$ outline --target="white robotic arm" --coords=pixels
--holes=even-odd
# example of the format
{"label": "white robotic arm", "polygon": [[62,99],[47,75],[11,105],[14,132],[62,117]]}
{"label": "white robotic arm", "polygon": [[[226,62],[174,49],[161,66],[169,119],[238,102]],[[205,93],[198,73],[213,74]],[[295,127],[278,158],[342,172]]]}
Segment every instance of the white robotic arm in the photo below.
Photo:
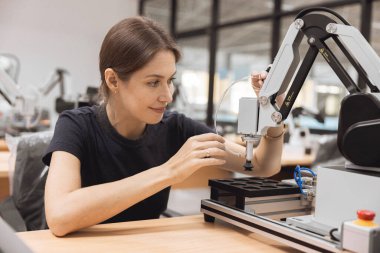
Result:
{"label": "white robotic arm", "polygon": [[0,93],[9,104],[13,107],[16,114],[22,115],[25,119],[25,128],[30,128],[34,127],[34,123],[35,121],[34,117],[36,117],[36,104],[38,99],[36,94],[25,94],[21,89],[10,76],[6,73],[4,69],[0,68]]}
{"label": "white robotic arm", "polygon": [[[287,33],[260,92],[258,98],[241,98],[239,102],[238,133],[242,135],[247,144],[247,151],[245,168],[251,171],[252,148],[256,139],[265,134],[269,127],[276,127],[287,118],[302,86],[318,53],[320,53],[337,75],[350,93],[342,102],[338,131],[338,146],[343,155],[354,164],[365,166],[373,166],[380,167],[380,151],[374,146],[376,141],[380,140],[380,95],[379,91],[380,75],[380,59],[360,32],[346,21],[338,14],[326,8],[307,9],[299,14],[291,25]],[[324,41],[328,39],[333,39],[367,85],[370,91],[360,88],[351,78]],[[300,59],[299,47],[304,36],[306,35],[309,48],[303,60],[299,66]],[[282,94],[288,89],[282,106],[276,103],[276,96]],[[325,14],[330,13],[344,24],[340,24]],[[362,112],[353,113],[351,109],[364,110],[363,106],[368,107]],[[364,133],[371,137],[363,138]]]}

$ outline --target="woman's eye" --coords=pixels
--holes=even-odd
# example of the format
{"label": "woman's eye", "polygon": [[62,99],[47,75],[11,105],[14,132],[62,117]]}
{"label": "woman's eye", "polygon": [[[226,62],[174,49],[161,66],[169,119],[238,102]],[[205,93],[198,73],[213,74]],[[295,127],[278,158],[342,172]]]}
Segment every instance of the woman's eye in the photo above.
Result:
{"label": "woman's eye", "polygon": [[174,84],[173,83],[175,79],[175,77],[173,77],[168,80],[168,85],[169,85],[173,86]]}
{"label": "woman's eye", "polygon": [[152,81],[147,84],[152,87],[157,87],[160,83],[160,81],[158,80],[154,80],[156,81]]}
{"label": "woman's eye", "polygon": [[177,78],[174,77],[170,79],[169,78],[168,84],[173,84],[173,81]]}

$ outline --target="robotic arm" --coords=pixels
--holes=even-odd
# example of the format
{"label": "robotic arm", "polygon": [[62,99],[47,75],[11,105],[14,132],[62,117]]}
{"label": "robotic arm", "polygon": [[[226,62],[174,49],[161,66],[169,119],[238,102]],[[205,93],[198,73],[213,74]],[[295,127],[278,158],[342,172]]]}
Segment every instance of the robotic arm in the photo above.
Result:
{"label": "robotic arm", "polygon": [[36,114],[36,102],[37,98],[36,98],[35,94],[24,94],[22,91],[12,78],[6,73],[4,69],[0,68],[0,93],[9,104],[14,107],[15,113],[22,115],[25,119],[25,128],[29,129],[30,128],[34,127],[35,118]]}
{"label": "robotic arm", "polygon": [[[287,33],[260,92],[258,98],[241,98],[239,102],[238,133],[243,135],[243,139],[247,145],[246,163],[244,167],[248,170],[252,170],[252,150],[255,140],[264,135],[269,127],[276,127],[287,118],[318,53],[320,53],[336,74],[350,93],[342,100],[338,130],[338,146],[342,154],[352,163],[361,166],[380,167],[380,153],[376,141],[380,140],[380,95],[379,91],[380,79],[380,59],[359,31],[353,27],[338,14],[326,8],[312,8],[305,10],[298,14],[295,20],[291,25]],[[369,88],[369,92],[365,89],[359,88],[349,75],[325,42],[328,39],[332,39],[348,59]],[[299,46],[305,35],[309,48],[304,58],[300,64]],[[282,106],[276,103],[276,96],[282,94],[288,89]],[[325,14],[332,13],[333,19]],[[336,20],[340,20],[344,24],[338,24]]]}
{"label": "robotic arm", "polygon": [[[39,124],[40,124],[41,108],[39,108],[39,101],[42,96],[47,96],[56,85],[59,85],[60,89],[60,95],[56,101],[56,108],[57,108],[61,111],[68,108],[74,108],[75,103],[66,101],[64,99],[65,92],[64,77],[68,72],[63,69],[56,69],[47,84],[42,89],[38,90],[33,87],[29,87],[29,89],[22,88],[16,83],[16,79],[12,76],[12,67],[6,68],[7,64],[1,64],[4,66],[0,66],[0,95],[4,97],[8,104],[12,106],[11,126],[17,129],[26,130],[30,130],[34,128]],[[4,61],[10,58],[4,57]]]}

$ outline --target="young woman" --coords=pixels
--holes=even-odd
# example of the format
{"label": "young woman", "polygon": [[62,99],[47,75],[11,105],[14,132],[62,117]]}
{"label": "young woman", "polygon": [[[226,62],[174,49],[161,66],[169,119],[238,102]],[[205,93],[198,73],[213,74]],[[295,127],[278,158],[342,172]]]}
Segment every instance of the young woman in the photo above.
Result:
{"label": "young woman", "polygon": [[[245,154],[245,148],[217,135],[208,127],[177,113],[164,111],[168,104],[172,102],[173,81],[176,71],[176,62],[180,59],[180,54],[175,43],[166,32],[150,19],[138,17],[123,20],[111,28],[103,42],[100,53],[101,90],[104,96],[104,102],[99,106],[85,107],[63,112],[57,121],[54,136],[43,160],[50,167],[45,190],[45,207],[47,222],[52,232],[59,237],[79,229],[103,222],[115,222],[157,218],[166,209],[171,185],[182,181],[198,170],[216,166],[244,173],[243,167]],[[253,174],[259,176],[269,176],[279,172],[283,138],[283,128],[271,128],[261,142],[255,153]],[[257,79],[253,84],[262,85]]]}

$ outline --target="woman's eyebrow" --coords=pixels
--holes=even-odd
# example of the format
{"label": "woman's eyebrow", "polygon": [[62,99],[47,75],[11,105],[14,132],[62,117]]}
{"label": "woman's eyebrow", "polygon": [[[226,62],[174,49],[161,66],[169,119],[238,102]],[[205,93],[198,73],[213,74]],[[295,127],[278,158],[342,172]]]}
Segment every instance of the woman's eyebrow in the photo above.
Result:
{"label": "woman's eyebrow", "polygon": [[[145,77],[153,77],[160,78],[164,78],[164,76],[159,74],[150,74]],[[176,70],[171,76],[172,77],[176,74]]]}
{"label": "woman's eyebrow", "polygon": [[147,77],[152,77],[163,78],[163,76],[158,74],[151,74],[146,76]]}

